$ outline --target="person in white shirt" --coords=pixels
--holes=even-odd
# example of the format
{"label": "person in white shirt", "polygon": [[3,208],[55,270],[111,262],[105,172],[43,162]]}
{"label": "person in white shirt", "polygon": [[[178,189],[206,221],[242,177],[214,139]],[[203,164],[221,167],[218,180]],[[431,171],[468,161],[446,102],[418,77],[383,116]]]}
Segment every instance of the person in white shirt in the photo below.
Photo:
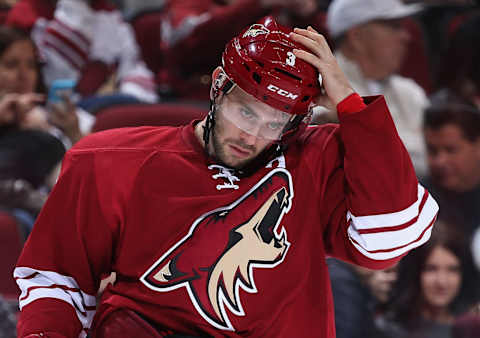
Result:
{"label": "person in white shirt", "polygon": [[410,37],[403,24],[403,20],[421,9],[418,5],[405,5],[399,0],[333,0],[329,7],[327,14],[327,27],[336,47],[335,55],[340,66],[357,92],[365,96],[370,95],[383,94],[387,101],[399,135],[404,143],[411,157],[418,176],[423,176],[426,172],[425,148],[421,130],[423,110],[427,107],[429,102],[425,92],[414,80],[397,75],[405,56]]}

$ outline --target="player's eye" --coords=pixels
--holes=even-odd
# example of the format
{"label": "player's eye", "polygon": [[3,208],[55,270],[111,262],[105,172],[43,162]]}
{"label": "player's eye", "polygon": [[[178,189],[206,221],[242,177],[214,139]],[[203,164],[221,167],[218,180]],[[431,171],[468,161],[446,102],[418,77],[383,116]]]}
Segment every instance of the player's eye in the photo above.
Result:
{"label": "player's eye", "polygon": [[254,120],[256,119],[256,115],[252,112],[250,110],[242,109],[240,111],[243,118],[247,120]]}
{"label": "player's eye", "polygon": [[276,131],[280,129],[281,129],[283,124],[278,122],[269,122],[267,125],[270,130]]}

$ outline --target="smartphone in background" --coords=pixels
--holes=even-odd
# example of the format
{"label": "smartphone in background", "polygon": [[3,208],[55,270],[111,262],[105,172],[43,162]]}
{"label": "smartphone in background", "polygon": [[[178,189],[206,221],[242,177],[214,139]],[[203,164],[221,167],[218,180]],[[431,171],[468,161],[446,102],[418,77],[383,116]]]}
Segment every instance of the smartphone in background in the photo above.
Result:
{"label": "smartphone in background", "polygon": [[76,80],[70,79],[58,79],[53,81],[49,89],[47,100],[47,104],[58,104],[63,102],[65,97],[71,97],[74,91],[76,84]]}

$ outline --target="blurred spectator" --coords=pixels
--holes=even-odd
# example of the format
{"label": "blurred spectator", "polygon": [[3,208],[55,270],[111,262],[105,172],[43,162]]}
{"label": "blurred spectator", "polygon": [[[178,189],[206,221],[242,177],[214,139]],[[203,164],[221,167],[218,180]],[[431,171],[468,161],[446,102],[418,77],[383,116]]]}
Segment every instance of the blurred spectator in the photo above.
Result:
{"label": "blurred spectator", "polygon": [[410,37],[404,25],[405,18],[417,12],[421,8],[415,5],[405,5],[399,0],[334,0],[328,9],[327,18],[327,27],[336,47],[335,55],[340,66],[349,79],[354,89],[360,94],[365,96],[380,94],[384,95],[400,136],[410,154],[418,176],[426,174],[425,150],[421,132],[422,111],[428,104],[428,100],[424,91],[414,80],[397,75],[406,54],[406,48]]}
{"label": "blurred spectator", "polygon": [[1,295],[0,297],[0,338],[12,338],[16,337],[16,314],[12,307],[5,300]]}
{"label": "blurred spectator", "polygon": [[[88,133],[94,121],[94,117],[87,113],[75,107],[66,96],[59,98],[59,104],[48,104],[48,111],[39,105],[46,102],[46,90],[41,77],[41,67],[34,43],[28,35],[16,29],[7,27],[0,27],[0,92],[2,96],[3,110],[0,120],[3,129],[35,129],[48,131],[62,139],[67,147],[79,140],[84,134]],[[56,130],[52,127],[57,126],[60,130]]]}
{"label": "blurred spectator", "polygon": [[377,322],[381,321],[381,317],[383,313],[383,307],[387,304],[393,284],[396,280],[396,266],[385,270],[372,270],[353,265],[333,258],[327,258],[327,264],[330,276],[334,303],[336,335],[337,338],[376,338],[385,337],[383,333],[377,328]]}
{"label": "blurred spectator", "polygon": [[[454,324],[453,329],[454,338],[475,338],[480,337],[480,302],[478,302],[473,308],[471,312],[464,315],[458,318],[457,319]],[[472,242],[472,251],[475,264],[478,272],[480,269],[480,226],[476,231],[473,237]]]}
{"label": "blurred spectator", "polygon": [[0,137],[0,206],[11,211],[25,227],[24,232],[28,234],[36,218],[47,197],[50,182],[55,180],[56,170],[62,160],[65,150],[61,142],[56,138],[47,133],[36,130],[19,130],[10,132]]}
{"label": "blurred spectator", "polygon": [[426,109],[424,119],[424,134],[428,156],[429,175],[423,182],[438,202],[440,207],[440,216],[462,226],[462,230],[470,239],[475,229],[480,226],[480,111],[473,106],[456,102],[451,97],[448,101],[442,100],[433,101],[431,106]]}
{"label": "blurred spectator", "polygon": [[447,49],[444,55],[438,78],[438,91],[432,96],[432,100],[440,99],[444,96],[452,96],[480,107],[480,65],[478,61],[480,58],[480,12],[463,21],[451,38]]}
{"label": "blurred spectator", "polygon": [[[158,100],[152,72],[148,70],[141,58],[133,32],[129,24],[123,20],[121,12],[117,10],[105,0],[58,0],[39,1],[33,0],[20,0],[11,10],[7,20],[7,24],[29,30],[32,37],[39,49],[41,57],[45,63],[43,74],[45,82],[48,87],[57,79],[70,79],[79,81],[76,90],[84,97],[95,94],[101,85],[103,85],[110,75],[115,68],[116,84],[119,92],[130,98],[132,102],[144,101],[150,103]],[[117,97],[110,98],[111,102],[118,98],[122,103],[126,99]]]}
{"label": "blurred spectator", "polygon": [[[473,306],[471,311],[463,315],[456,319],[453,328],[454,338],[476,338],[480,337],[480,301]],[[472,251],[475,264],[477,271],[480,271],[480,226],[476,231],[473,237],[472,242]]]}
{"label": "blurred spectator", "polygon": [[472,251],[475,263],[478,270],[480,271],[480,228],[478,228],[475,233],[472,240]]}
{"label": "blurred spectator", "polygon": [[[430,1],[416,1],[423,4],[424,8],[417,17],[425,35],[425,41],[427,45],[428,54],[429,58],[430,70],[433,80],[433,84],[438,84],[441,80],[438,75],[447,70],[451,71],[451,67],[456,67],[456,64],[449,64],[446,70],[443,58],[449,45],[449,41],[453,32],[457,29],[458,25],[460,24],[478,8],[474,1],[470,0],[434,0]],[[453,61],[456,63],[459,61]]]}
{"label": "blurred spectator", "polygon": [[430,4],[439,5],[458,4],[473,4],[477,1],[475,0],[402,0],[406,3],[419,3]]}
{"label": "blurred spectator", "polygon": [[398,282],[395,287],[392,297],[391,311],[389,315],[390,321],[384,328],[389,337],[396,338],[452,338],[452,326],[457,316],[463,313],[478,300],[478,277],[474,271],[470,250],[465,241],[466,239],[453,224],[437,221],[429,242],[414,250],[402,259],[398,267]]}
{"label": "blurred spectator", "polygon": [[78,119],[74,111],[64,111],[58,108],[49,113],[43,108],[38,105],[45,100],[39,74],[39,65],[36,58],[34,44],[27,35],[7,27],[0,27],[0,205],[12,211],[22,223],[31,226],[34,218],[39,211],[46,198],[46,194],[42,193],[42,189],[59,164],[65,151],[65,145],[54,134],[60,137],[66,142],[71,142],[65,136],[49,122],[49,117],[56,120],[59,114],[74,117],[59,122],[58,126],[66,131],[69,137],[77,137],[79,132]]}
{"label": "blurred spectator", "polygon": [[0,2],[0,6],[6,7],[10,7],[14,5],[17,1],[18,0],[1,0]]}
{"label": "blurred spectator", "polygon": [[318,5],[316,0],[230,0],[226,1],[204,0],[169,0],[166,5],[164,20],[161,25],[162,33],[162,43],[165,55],[165,65],[158,75],[158,81],[163,91],[168,92],[172,96],[207,102],[211,78],[210,74],[221,61],[220,57],[226,43],[244,27],[269,14],[274,15],[279,23],[289,26],[294,25],[304,27],[317,21]]}
{"label": "blurred spectator", "polygon": [[141,12],[150,10],[154,10],[162,8],[165,4],[167,0],[144,0],[140,1],[136,0],[117,0],[113,1],[122,11],[127,18]]}

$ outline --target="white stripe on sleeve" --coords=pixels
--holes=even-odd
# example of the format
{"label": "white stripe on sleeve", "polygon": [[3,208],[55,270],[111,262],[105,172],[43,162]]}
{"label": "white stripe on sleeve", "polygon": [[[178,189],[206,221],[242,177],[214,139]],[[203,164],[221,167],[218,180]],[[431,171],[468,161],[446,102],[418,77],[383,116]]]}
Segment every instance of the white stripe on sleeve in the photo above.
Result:
{"label": "white stripe on sleeve", "polygon": [[[421,185],[418,185],[418,195],[417,200],[412,205],[405,209],[394,213],[366,216],[355,217],[349,212],[347,216],[350,221],[348,232],[349,237],[354,246],[364,255],[369,258],[377,260],[385,260],[400,256],[409,250],[419,246],[427,241],[430,237],[432,226],[438,212],[438,206],[436,202]],[[426,198],[425,203],[421,203]]]}
{"label": "white stripe on sleeve", "polygon": [[405,209],[397,212],[377,215],[361,216],[355,216],[349,212],[347,214],[347,219],[352,219],[352,221],[355,225],[356,229],[360,230],[363,229],[370,229],[380,227],[389,227],[396,226],[400,224],[406,223],[412,219],[419,214],[419,207],[425,193],[425,189],[419,183],[417,191],[417,199],[412,205]]}
{"label": "white stripe on sleeve", "polygon": [[62,300],[70,304],[74,308],[78,318],[84,329],[89,329],[95,312],[96,302],[96,296],[85,293],[81,290],[77,282],[71,277],[60,274],[55,272],[38,270],[26,267],[17,267],[14,271],[14,277],[21,291],[19,302],[20,310],[25,306],[38,299],[45,298],[52,298]]}
{"label": "white stripe on sleeve", "polygon": [[400,256],[408,251],[417,247],[427,242],[430,237],[432,228],[431,226],[424,234],[422,238],[419,241],[410,243],[409,245],[395,249],[390,251],[372,252],[367,251],[360,246],[356,242],[352,242],[355,247],[365,256],[371,259],[378,260],[386,260],[394,258]]}

